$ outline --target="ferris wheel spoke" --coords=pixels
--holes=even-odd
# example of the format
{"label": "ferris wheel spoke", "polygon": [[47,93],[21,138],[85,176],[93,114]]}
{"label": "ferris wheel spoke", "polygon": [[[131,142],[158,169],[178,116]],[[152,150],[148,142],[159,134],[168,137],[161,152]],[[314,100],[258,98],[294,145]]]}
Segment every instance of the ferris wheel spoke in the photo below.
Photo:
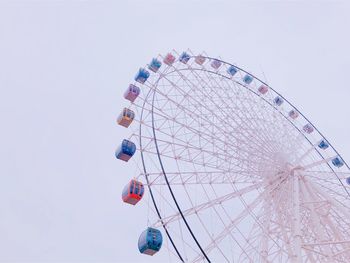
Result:
{"label": "ferris wheel spoke", "polygon": [[[202,109],[203,108],[202,104],[199,102],[197,102],[201,107],[197,107],[197,108],[201,108],[202,106]],[[225,120],[220,118],[218,119],[222,122],[225,122]],[[204,98],[208,97],[208,94],[205,94]],[[219,105],[215,105],[217,109],[219,109],[221,108],[217,106]],[[191,83],[190,84],[194,86],[196,85],[192,83]],[[195,92],[197,92],[195,88],[194,91]],[[215,117],[219,117],[221,116],[217,116]],[[176,87],[174,84],[175,88],[176,88]],[[182,74],[181,76],[183,76]],[[201,90],[200,88],[199,90]],[[234,122],[234,119],[233,120]]]}
{"label": "ferris wheel spoke", "polygon": [[[316,186],[316,185],[320,187],[325,193],[330,194],[332,195],[334,199],[338,202],[341,200],[342,201],[347,201],[346,197],[345,199],[344,197],[341,193],[336,191],[330,187],[328,186],[322,185],[318,183],[313,184]],[[347,209],[349,208],[347,207],[346,207]]]}
{"label": "ferris wheel spoke", "polygon": [[300,156],[295,162],[296,165],[300,163],[302,161],[314,151],[316,151],[315,147],[317,146],[315,144],[310,147],[309,148],[306,152],[302,153],[304,154]]}
{"label": "ferris wheel spoke", "polygon": [[[203,136],[201,136],[202,140],[204,139],[209,143],[213,143],[209,140],[218,141],[228,146],[233,149],[235,148],[235,145],[231,145],[226,141],[224,141],[217,137],[212,135],[210,135],[202,131],[197,131],[192,127],[185,127],[189,130],[192,131],[193,134],[199,133]],[[167,116],[169,117],[159,114],[157,111],[156,115],[158,115],[166,120],[166,119],[171,116]],[[172,134],[168,136],[172,138],[175,136]],[[248,142],[242,141],[239,142],[242,143],[246,143]],[[160,132],[160,128],[157,128],[157,131]],[[144,123],[145,126],[150,126],[152,125],[148,125]],[[261,154],[260,157],[264,156],[266,155]],[[179,125],[183,125],[184,124],[178,123]],[[206,135],[209,138],[207,139],[206,140]],[[173,122],[177,122],[175,119]],[[164,133],[163,130],[162,133]],[[178,137],[177,140],[179,140]],[[244,151],[243,148],[242,151]],[[249,153],[251,153],[250,151]],[[256,152],[256,149],[255,150]],[[254,153],[253,154],[254,156]]]}
{"label": "ferris wheel spoke", "polygon": [[[349,248],[349,245],[345,246],[345,244],[341,241],[348,240],[349,233],[346,233],[346,230],[350,227],[348,214],[347,209],[344,209],[344,206],[340,204],[333,199],[329,198],[327,194],[323,192],[315,185],[310,183],[310,181],[306,181],[306,186],[311,190],[315,191],[318,195],[326,200],[329,205],[323,210],[321,218],[323,226],[328,226],[331,232],[328,231],[331,239],[336,243],[340,242],[337,246],[333,246],[333,248],[336,248],[336,251],[339,252],[339,246],[340,244],[343,248],[345,250]],[[342,222],[344,223],[344,229],[341,233],[338,228],[334,226],[337,224],[338,225]],[[344,215],[342,217],[338,216],[337,218],[332,215],[336,213]],[[346,254],[345,256],[348,257],[348,261],[350,258],[350,254]],[[325,217],[324,214],[329,216]]]}
{"label": "ferris wheel spoke", "polygon": [[[301,192],[305,201],[309,204],[307,207],[311,214],[310,217],[312,224],[311,223],[311,228],[317,239],[318,240],[326,240],[327,236],[327,234],[324,229],[320,220],[320,216],[316,211],[317,207],[315,202],[317,202],[313,194],[309,192],[310,188],[309,190],[305,185],[301,179],[301,185],[300,183]],[[321,252],[322,251],[324,250],[325,255],[331,255],[332,253],[328,245],[324,247],[320,247]],[[305,243],[303,243],[302,246],[305,247]]]}
{"label": "ferris wheel spoke", "polygon": [[315,180],[316,185],[317,184],[325,190],[325,191],[330,192],[344,199],[344,196],[340,194],[345,191],[342,190],[344,189],[339,188],[339,178],[334,175],[335,174],[329,173],[328,175],[330,176],[326,177],[324,176],[328,174],[316,174],[312,173],[310,174],[306,173],[306,174],[303,175],[313,180]]}
{"label": "ferris wheel spoke", "polygon": [[332,160],[336,157],[338,156],[334,156],[332,157],[331,157],[317,161],[306,165],[302,166],[303,169],[307,170],[321,165],[326,164]]}
{"label": "ferris wheel spoke", "polygon": [[[224,158],[220,157],[219,159],[218,154],[207,151],[202,150],[204,149],[196,148],[193,147],[197,147],[188,143],[186,146],[185,142],[178,139],[179,143],[180,142],[185,144],[179,144],[173,143],[163,140],[158,139],[158,141],[160,141],[166,145],[168,146],[168,147],[164,149],[167,149],[170,145],[176,145],[181,146],[183,150],[187,150],[191,148],[192,150],[196,150],[197,154],[201,154],[206,153],[207,155],[209,154],[212,158],[213,159],[222,161],[222,163],[225,163],[227,159],[229,159],[239,161],[244,161],[244,159],[243,159],[229,155],[225,156],[223,154]],[[151,150],[146,150],[147,146],[153,143],[153,137],[151,136],[143,136],[143,140],[147,140],[147,144],[144,148],[143,151],[153,151]],[[175,158],[178,158],[184,161],[199,163],[194,159],[191,159],[185,156],[185,157],[178,154]],[[252,155],[254,154],[250,155],[250,160],[253,160],[255,156],[258,158],[262,157],[260,155]],[[172,158],[173,158],[171,155],[167,154],[162,151],[160,154],[167,157]],[[206,159],[205,164],[211,167],[218,167],[218,165],[214,166],[209,164],[211,163]],[[171,151],[170,149],[169,152]]]}
{"label": "ferris wheel spoke", "polygon": [[[318,257],[319,259],[320,257],[324,259],[324,258],[328,258],[328,255],[323,253],[323,252],[317,250],[313,248],[308,247],[304,247],[304,250],[311,252],[313,253],[311,254],[316,254]],[[318,260],[317,260],[316,262],[323,262]],[[344,261],[340,261],[340,262],[344,262],[345,263]]]}
{"label": "ferris wheel spoke", "polygon": [[346,217],[343,218],[349,219],[350,217],[350,213],[348,212],[350,209],[344,203],[340,203],[340,201],[336,198],[331,198],[327,192],[321,190],[320,188],[321,187],[316,184],[311,183],[309,180],[306,180],[306,185],[310,187],[311,188],[313,188],[316,193],[321,196],[329,203],[338,211]]}
{"label": "ferris wheel spoke", "polygon": [[[168,180],[171,185],[191,185],[206,184],[210,185],[214,184],[251,184],[256,183],[256,181],[247,179],[247,177],[250,173],[246,171],[207,171],[200,172],[202,171],[197,171],[179,172],[166,172]],[[163,171],[158,173],[152,173],[146,174],[150,179],[150,185],[165,185],[163,175]]]}
{"label": "ferris wheel spoke", "polygon": [[259,253],[257,245],[258,236],[260,233],[260,229],[256,223],[254,223],[254,224],[250,231],[248,235],[245,239],[245,243],[241,253],[239,257],[239,262],[245,262],[248,260],[252,261],[253,260],[257,261]]}
{"label": "ferris wheel spoke", "polygon": [[264,263],[268,263],[268,260],[267,260],[269,253],[268,254],[269,244],[269,235],[271,220],[271,208],[270,198],[265,197],[263,209],[264,209],[263,227],[262,231],[261,244],[261,250],[260,254],[262,262]]}
{"label": "ferris wheel spoke", "polygon": [[[227,92],[231,89],[230,85],[223,85],[221,84],[223,83],[227,84],[228,79],[222,78],[222,75],[218,75],[218,76],[222,82],[222,83],[221,83],[218,83],[217,78],[208,78],[208,74],[211,74],[211,72],[206,70],[202,71],[204,72],[205,80],[195,69],[194,74],[199,83],[203,83],[208,90],[208,92],[211,92],[211,94],[206,93],[208,94],[205,95],[210,95],[210,97],[216,97],[218,101],[222,101],[226,94],[221,93],[219,97],[218,92],[223,91]],[[217,87],[224,87],[225,89],[226,90],[221,89],[217,89],[215,90],[213,89]],[[246,98],[245,102],[250,103],[251,101],[251,97],[250,100]],[[225,107],[229,107],[228,103],[224,103]],[[209,82],[208,84],[206,81],[207,79]]]}
{"label": "ferris wheel spoke", "polygon": [[[251,95],[248,99],[247,97],[244,101],[249,105],[246,107],[243,106],[246,104],[242,103],[241,107],[242,105],[243,112],[249,115],[249,117],[244,119],[253,120],[254,120],[254,116],[257,115],[257,116],[261,114],[262,113],[261,111],[257,112],[255,109],[255,106],[253,102],[252,104],[252,100]],[[274,127],[273,123],[273,119],[270,119],[271,123],[269,123],[268,118],[265,118],[265,122],[260,125],[255,125],[258,129],[263,128],[263,132],[262,135],[268,135],[269,138],[269,135],[271,140],[274,137],[270,135],[271,131],[271,127]],[[229,82],[224,78],[224,80],[227,84]],[[211,79],[210,80],[214,81],[217,79],[215,78]],[[269,126],[265,125],[267,124],[271,124]],[[217,83],[215,84],[219,85],[221,84]],[[207,72],[206,72],[207,74],[209,73]],[[250,92],[249,92],[250,94],[252,93]],[[226,94],[221,94],[224,95]]]}
{"label": "ferris wheel spoke", "polygon": [[[230,224],[221,231],[214,239],[214,241],[207,245],[205,249],[209,254],[211,250],[215,248],[215,246],[219,243],[231,232],[232,228],[235,228],[238,223],[244,218],[250,214],[250,211],[254,210],[263,200],[264,196],[268,190],[266,189],[261,193],[259,194],[257,198],[256,198],[249,204],[247,209],[243,210],[238,216],[231,220]],[[197,257],[194,261],[194,262],[198,262],[203,258],[201,257]]]}
{"label": "ferris wheel spoke", "polygon": [[[219,206],[224,213],[229,221],[230,221],[231,218],[225,207],[222,202],[218,205],[218,207],[214,206],[213,209],[218,217],[220,221],[223,225],[225,229],[227,226],[224,219],[222,217],[218,211],[218,210]],[[231,238],[234,243],[243,251],[242,253],[246,255],[249,259],[249,254],[246,252],[245,251],[242,245],[236,237],[232,233],[232,231],[230,231],[229,234],[229,238]],[[213,186],[214,185],[210,185],[216,198],[220,197],[219,196],[216,192]],[[243,233],[238,229],[240,228],[236,228],[237,232],[244,238],[245,238]],[[234,188],[234,192],[237,192],[241,190],[241,189]],[[204,191],[205,194],[208,198],[209,200],[209,197],[206,191]],[[213,239],[211,236],[211,240],[213,243]],[[241,198],[241,195],[238,197]]]}
{"label": "ferris wheel spoke", "polygon": [[287,180],[284,184],[280,185],[276,191],[272,192],[270,196],[270,200],[273,200],[272,204],[272,208],[275,212],[275,218],[271,218],[271,227],[270,225],[271,232],[275,237],[270,240],[280,240],[283,242],[281,246],[276,243],[272,245],[277,248],[276,249],[278,256],[283,258],[284,255],[293,255],[292,238],[291,230],[291,226],[288,219],[292,216],[286,212],[291,210],[290,204],[291,194],[291,180]]}
{"label": "ferris wheel spoke", "polygon": [[[225,195],[209,201],[192,207],[186,210],[182,211],[183,215],[187,217],[191,215],[199,213],[204,210],[223,203],[228,201],[239,196],[246,194],[257,189],[262,186],[261,182],[256,184],[248,187],[243,188],[236,192],[230,193]],[[173,215],[162,218],[162,222],[166,225],[176,221],[181,218],[181,214],[180,213],[176,213]],[[160,226],[158,225],[162,223],[158,221],[153,225],[156,226]]]}
{"label": "ferris wheel spoke", "polygon": [[338,172],[333,171],[317,170],[304,170],[303,173],[308,174],[318,174],[323,175],[321,174],[326,175],[340,175],[344,177],[342,178],[345,178],[349,176],[350,176],[350,171],[336,171]]}

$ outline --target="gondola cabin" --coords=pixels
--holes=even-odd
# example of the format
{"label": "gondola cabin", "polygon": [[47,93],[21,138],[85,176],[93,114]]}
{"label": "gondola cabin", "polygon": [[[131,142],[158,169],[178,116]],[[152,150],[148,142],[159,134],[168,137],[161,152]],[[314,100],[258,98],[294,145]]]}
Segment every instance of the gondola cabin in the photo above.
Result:
{"label": "gondola cabin", "polygon": [[122,194],[122,200],[126,203],[133,205],[137,204],[142,198],[144,193],[144,185],[140,182],[136,180],[131,180],[124,188]]}
{"label": "gondola cabin", "polygon": [[261,85],[258,89],[258,91],[259,93],[264,95],[265,94],[268,92],[268,87],[264,85]]}
{"label": "gondola cabin", "polygon": [[183,64],[187,64],[187,63],[190,59],[190,55],[185,52],[184,52],[180,55],[179,60],[179,61],[183,63]]}
{"label": "gondola cabin", "polygon": [[129,127],[129,126],[132,122],[134,120],[135,114],[133,111],[127,108],[124,108],[122,112],[120,114],[117,120],[117,122],[118,124],[127,128]]}
{"label": "gondola cabin", "polygon": [[132,102],[134,102],[137,97],[139,96],[140,92],[140,88],[132,84],[130,84],[128,88],[125,92],[124,94],[124,98]]}
{"label": "gondola cabin", "polygon": [[216,59],[214,59],[211,63],[211,67],[217,70],[220,66],[221,66],[222,62]]}
{"label": "gondola cabin", "polygon": [[252,83],[253,79],[253,77],[247,74],[247,76],[246,74],[243,78],[243,82],[249,85],[250,84]]}
{"label": "gondola cabin", "polygon": [[277,96],[276,98],[275,96],[274,103],[276,106],[281,106],[282,105],[284,101],[281,97]]}
{"label": "gondola cabin", "polygon": [[149,78],[150,74],[146,69],[140,68],[138,72],[135,77],[135,81],[136,81],[142,84],[145,83],[148,78]]}
{"label": "gondola cabin", "polygon": [[289,115],[290,118],[294,119],[298,118],[299,114],[296,110],[292,109],[293,110],[290,110],[288,115]]}
{"label": "gondola cabin", "polygon": [[238,71],[238,70],[235,66],[231,66],[227,69],[227,73],[232,76],[234,76]]}
{"label": "gondola cabin", "polygon": [[198,65],[201,65],[205,62],[206,58],[204,56],[200,55],[198,56],[196,56],[195,61]]}
{"label": "gondola cabin", "polygon": [[322,139],[318,144],[318,146],[319,148],[324,150],[328,148],[329,146],[329,144],[326,140]]}
{"label": "gondola cabin", "polygon": [[346,180],[346,182],[349,186],[350,184],[350,177],[347,177]]}
{"label": "gondola cabin", "polygon": [[154,57],[148,67],[150,70],[156,73],[159,69],[160,68],[162,63],[157,59],[155,58]]}
{"label": "gondola cabin", "polygon": [[339,168],[343,166],[344,165],[344,161],[339,157],[335,157],[332,161],[332,163],[334,166]]}
{"label": "gondola cabin", "polygon": [[124,160],[122,161],[128,162],[129,159],[135,154],[136,150],[136,145],[132,142],[128,140],[124,139],[118,149],[117,149],[115,154],[117,159]]}
{"label": "gondola cabin", "polygon": [[163,240],[161,232],[157,229],[149,227],[140,235],[138,242],[138,246],[140,253],[146,254],[149,255],[153,255],[159,251],[162,245]]}
{"label": "gondola cabin", "polygon": [[174,63],[176,59],[175,56],[170,53],[168,53],[165,57],[163,61],[166,65],[170,66]]}
{"label": "gondola cabin", "polygon": [[309,134],[311,134],[314,130],[313,126],[310,124],[306,124],[305,126],[304,124],[303,131]]}

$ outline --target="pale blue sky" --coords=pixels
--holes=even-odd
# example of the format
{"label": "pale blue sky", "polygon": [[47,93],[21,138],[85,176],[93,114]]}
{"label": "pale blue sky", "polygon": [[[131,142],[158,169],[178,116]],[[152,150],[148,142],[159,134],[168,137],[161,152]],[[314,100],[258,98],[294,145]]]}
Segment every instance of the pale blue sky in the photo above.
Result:
{"label": "pale blue sky", "polygon": [[122,95],[137,69],[159,53],[163,54],[174,48],[180,51],[189,48],[196,52],[205,51],[212,56],[220,56],[224,60],[235,63],[263,78],[264,71],[269,84],[288,98],[325,134],[349,163],[350,157],[350,127],[348,123],[350,90],[348,78],[350,74],[350,6],[347,1],[297,1],[293,2],[275,1],[238,2],[232,1],[62,1],[0,1],[0,117],[1,121],[0,140],[0,262],[14,261],[29,262],[49,261],[162,262],[168,258],[165,250],[154,257],[141,256],[137,249],[137,238],[145,226],[145,207],[139,206],[132,209],[121,202],[120,195],[123,186],[136,171],[132,164],[119,163],[114,157],[114,148],[128,132],[117,127],[115,117],[125,104]]}

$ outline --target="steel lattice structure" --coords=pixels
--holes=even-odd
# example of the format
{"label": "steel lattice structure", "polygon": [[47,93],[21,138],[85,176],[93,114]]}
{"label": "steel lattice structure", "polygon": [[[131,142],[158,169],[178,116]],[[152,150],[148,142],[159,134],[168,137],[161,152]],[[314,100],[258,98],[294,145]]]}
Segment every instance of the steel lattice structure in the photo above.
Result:
{"label": "steel lattice structure", "polygon": [[[349,167],[334,148],[306,117],[285,98],[263,81],[239,67],[204,54],[196,56],[189,51],[190,59],[186,64],[178,60],[169,65],[164,65],[156,72],[152,73],[144,84],[136,83],[141,89],[139,97],[128,106],[136,115],[129,140],[137,142],[138,158],[133,159],[141,170],[137,178],[147,185],[150,203],[149,227],[163,229],[171,259],[188,262],[350,262],[350,222],[349,191],[345,181],[349,174]],[[333,164],[334,158],[341,162],[342,166]],[[325,141],[327,147],[320,147],[320,141]],[[181,55],[173,51],[176,58]],[[159,54],[158,60],[165,59]]]}

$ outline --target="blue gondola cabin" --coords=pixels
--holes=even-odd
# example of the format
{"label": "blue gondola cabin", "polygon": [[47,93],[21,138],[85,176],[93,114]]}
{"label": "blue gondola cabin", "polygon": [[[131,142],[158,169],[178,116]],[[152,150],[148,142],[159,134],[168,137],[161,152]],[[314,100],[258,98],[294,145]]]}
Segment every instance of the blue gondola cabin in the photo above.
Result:
{"label": "blue gondola cabin", "polygon": [[124,98],[132,102],[134,102],[137,97],[139,96],[140,92],[140,88],[132,84],[130,84],[128,88],[125,92],[124,94]]}
{"label": "blue gondola cabin", "polygon": [[311,124],[307,124],[303,127],[303,131],[307,133],[307,134],[311,134],[314,130],[313,126]]}
{"label": "blue gondola cabin", "polygon": [[150,70],[156,73],[159,69],[160,68],[162,63],[157,59],[155,58],[154,57],[148,67]]}
{"label": "blue gondola cabin", "polygon": [[118,124],[127,128],[129,127],[129,126],[132,122],[134,120],[135,114],[133,111],[127,108],[124,108],[122,112],[120,114],[117,120],[117,122]]}
{"label": "blue gondola cabin", "polygon": [[148,78],[149,78],[150,74],[146,69],[140,68],[138,72],[135,77],[135,81],[136,81],[142,84],[145,83]]}
{"label": "blue gondola cabin", "polygon": [[249,85],[250,84],[252,83],[253,79],[253,77],[247,74],[247,76],[246,74],[243,78],[243,82]]}
{"label": "blue gondola cabin", "polygon": [[140,235],[138,242],[138,246],[140,253],[146,254],[149,255],[153,255],[159,251],[162,245],[163,240],[161,232],[157,229],[149,227]]}
{"label": "blue gondola cabin", "polygon": [[184,52],[180,55],[179,60],[179,61],[183,63],[183,64],[187,64],[187,63],[190,59],[190,55],[185,52]]}
{"label": "blue gondola cabin", "polygon": [[131,157],[135,154],[136,150],[136,145],[132,142],[128,140],[124,139],[118,149],[117,149],[115,154],[117,159],[124,160],[122,161],[128,162]]}
{"label": "blue gondola cabin", "polygon": [[340,168],[341,167],[344,165],[344,161],[339,157],[337,157],[332,160],[332,164],[336,167]]}
{"label": "blue gondola cabin", "polygon": [[206,58],[204,56],[200,55],[198,56],[196,56],[195,61],[198,65],[201,65],[205,62]]}
{"label": "blue gondola cabin", "polygon": [[328,148],[329,146],[329,144],[326,140],[322,139],[318,144],[318,146],[319,148],[324,150]]}
{"label": "blue gondola cabin", "polygon": [[238,71],[238,70],[235,66],[231,66],[227,69],[227,73],[232,76],[234,76]]}
{"label": "blue gondola cabin", "polygon": [[258,91],[259,93],[264,95],[265,94],[268,92],[268,87],[264,85],[261,85],[258,89]]}
{"label": "blue gondola cabin", "polygon": [[290,118],[294,119],[298,118],[299,114],[296,110],[292,109],[293,110],[290,110],[288,115],[289,115]]}
{"label": "blue gondola cabin", "polygon": [[217,70],[221,65],[222,64],[221,61],[220,61],[216,59],[214,59],[211,63],[211,67]]}
{"label": "blue gondola cabin", "polygon": [[163,61],[166,65],[170,66],[174,63],[176,59],[175,56],[170,53],[168,53],[165,57]]}
{"label": "blue gondola cabin", "polygon": [[122,200],[126,203],[133,205],[137,204],[142,198],[144,193],[144,185],[140,182],[136,180],[131,180],[124,188],[122,194]]}
{"label": "blue gondola cabin", "polygon": [[274,103],[276,106],[281,106],[282,105],[284,101],[281,97],[277,96],[276,98],[275,96]]}

